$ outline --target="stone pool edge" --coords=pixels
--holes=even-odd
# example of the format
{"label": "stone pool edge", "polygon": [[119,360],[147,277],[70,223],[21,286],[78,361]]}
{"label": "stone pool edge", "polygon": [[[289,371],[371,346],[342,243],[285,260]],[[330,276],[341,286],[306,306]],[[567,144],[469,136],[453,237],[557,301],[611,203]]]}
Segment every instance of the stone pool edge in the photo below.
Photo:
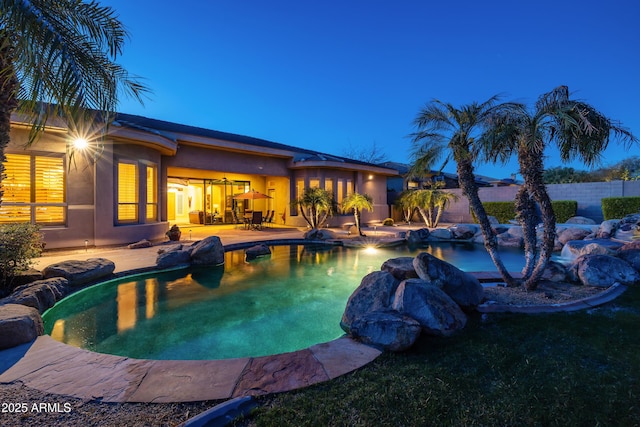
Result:
{"label": "stone pool edge", "polygon": [[130,402],[159,403],[171,403],[210,400],[222,400],[244,396],[253,396],[294,390],[333,379],[357,369],[376,359],[383,352],[372,347],[355,341],[345,336],[329,342],[315,345],[300,351],[260,357],[216,360],[157,360],[135,359],[92,352],[61,343],[44,334],[32,342],[0,352],[0,359],[16,361],[0,375],[0,384],[20,383],[43,392],[103,402],[122,403]]}

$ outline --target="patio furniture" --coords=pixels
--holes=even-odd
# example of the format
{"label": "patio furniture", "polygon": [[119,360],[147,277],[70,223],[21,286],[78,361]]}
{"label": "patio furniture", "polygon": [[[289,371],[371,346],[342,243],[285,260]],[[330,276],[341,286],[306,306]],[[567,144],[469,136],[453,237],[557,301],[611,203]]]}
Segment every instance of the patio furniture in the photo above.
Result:
{"label": "patio furniture", "polygon": [[263,215],[262,211],[254,211],[251,219],[250,228],[255,230],[262,229]]}
{"label": "patio furniture", "polygon": [[272,224],[274,219],[275,211],[273,210],[269,211],[268,211],[266,216],[263,222],[264,223],[268,226],[270,227]]}

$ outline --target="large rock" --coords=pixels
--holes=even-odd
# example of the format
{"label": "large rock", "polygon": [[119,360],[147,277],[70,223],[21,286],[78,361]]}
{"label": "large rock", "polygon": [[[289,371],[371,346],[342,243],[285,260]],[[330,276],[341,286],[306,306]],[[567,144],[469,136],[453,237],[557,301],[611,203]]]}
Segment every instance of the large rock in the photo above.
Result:
{"label": "large rock", "polygon": [[472,239],[479,230],[477,226],[470,224],[460,224],[455,226],[449,227],[449,231],[451,232],[453,238],[457,240],[468,240]]}
{"label": "large rock", "polygon": [[399,283],[392,306],[393,309],[414,319],[419,323],[424,333],[436,336],[447,337],[462,329],[466,324],[467,318],[455,301],[438,287],[420,279],[409,279]]}
{"label": "large rock", "polygon": [[384,271],[376,271],[365,276],[358,287],[349,298],[341,322],[341,326],[345,332],[350,333],[350,329],[354,320],[370,312],[377,311],[386,311],[391,307],[392,299],[400,281],[394,277],[391,273]]}
{"label": "large rock", "polygon": [[522,248],[524,243],[523,237],[515,236],[507,232],[497,235],[497,242],[499,246],[505,247],[518,248]]}
{"label": "large rock", "polygon": [[564,245],[569,241],[578,240],[582,240],[592,232],[584,228],[578,227],[570,227],[565,229],[558,233],[558,240]]}
{"label": "large rock", "polygon": [[607,220],[602,222],[599,227],[596,233],[596,239],[607,239],[613,236],[620,222],[620,219],[613,219],[611,220]]}
{"label": "large rock", "polygon": [[194,265],[220,265],[224,264],[224,248],[219,237],[217,236],[209,236],[202,240],[195,243],[191,246],[191,263]]}
{"label": "large rock", "polygon": [[306,232],[303,237],[307,240],[335,240],[337,237],[334,231],[326,229],[321,228],[312,229]]}
{"label": "large rock", "polygon": [[417,278],[418,276],[413,265],[413,257],[399,257],[386,260],[382,265],[381,268],[382,271],[386,271],[390,273],[399,280],[404,280],[410,278]]}
{"label": "large rock", "polygon": [[115,264],[110,260],[103,258],[92,258],[84,261],[76,260],[72,260],[64,261],[45,267],[42,273],[44,278],[61,277],[67,279],[70,287],[76,287],[107,278],[112,274],[115,269]]}
{"label": "large rock", "polygon": [[634,240],[634,239],[638,237],[638,227],[636,224],[622,223],[615,232],[613,236],[614,238],[622,241],[626,241],[630,242]]}
{"label": "large rock", "polygon": [[596,223],[594,220],[586,217],[580,216],[575,216],[570,218],[564,223],[569,224],[574,224],[591,225],[595,225]]}
{"label": "large rock", "polygon": [[414,247],[421,246],[428,244],[429,242],[430,231],[426,228],[423,228],[415,230],[409,230],[406,235],[407,244]]}
{"label": "large rock", "polygon": [[182,245],[179,244],[166,251],[159,252],[159,253],[156,259],[156,264],[157,268],[162,269],[174,267],[184,265],[190,264],[191,258],[191,249],[184,249]]}
{"label": "large rock", "polygon": [[63,298],[67,293],[69,283],[67,279],[60,277],[53,278],[36,281],[16,288],[10,296],[2,300],[2,304],[19,304],[35,308],[40,314],[53,306],[56,302]]}
{"label": "large rock", "polygon": [[632,266],[622,259],[607,255],[587,255],[582,257],[571,267],[573,275],[579,279],[584,285],[598,287],[609,287],[617,283],[628,286],[637,283],[640,279],[640,275]]}
{"label": "large rock", "polygon": [[7,304],[0,307],[0,349],[4,349],[14,347],[21,344],[30,342],[44,333],[43,323],[40,315],[37,309],[19,304]]}
{"label": "large rock", "polygon": [[411,318],[394,311],[375,311],[366,314],[354,320],[350,328],[351,336],[358,339],[362,342],[380,347],[385,350],[396,351],[402,351],[411,347],[419,336],[421,332],[422,328],[419,322]]}
{"label": "large rock", "polygon": [[258,244],[246,249],[245,254],[246,260],[252,260],[258,257],[272,254],[270,248],[265,244]]}
{"label": "large rock", "polygon": [[617,257],[625,261],[631,265],[635,270],[640,272],[640,249],[627,249],[623,250],[622,249],[617,252]]}
{"label": "large rock", "polygon": [[482,300],[484,296],[484,291],[482,286],[476,278],[464,272],[456,267],[425,252],[422,252],[415,257],[413,261],[414,268],[419,278],[431,283],[440,288],[459,305],[464,308],[471,308],[477,306]]}
{"label": "large rock", "polygon": [[567,270],[564,265],[558,262],[554,261],[549,261],[546,266],[542,276],[542,280],[547,280],[553,282],[565,282],[567,279]]}
{"label": "large rock", "polygon": [[453,239],[453,235],[449,229],[439,228],[438,228],[433,230],[430,233],[430,239],[433,240],[449,240]]}
{"label": "large rock", "polygon": [[608,239],[594,239],[590,240],[578,240],[568,241],[563,247],[560,255],[563,259],[570,260],[574,260],[584,255],[592,254],[611,255],[619,248],[622,246],[622,243],[612,241]]}
{"label": "large rock", "polygon": [[42,280],[43,278],[42,272],[33,268],[26,269],[28,270],[18,272],[14,277],[12,283],[13,287],[18,287],[38,280]]}

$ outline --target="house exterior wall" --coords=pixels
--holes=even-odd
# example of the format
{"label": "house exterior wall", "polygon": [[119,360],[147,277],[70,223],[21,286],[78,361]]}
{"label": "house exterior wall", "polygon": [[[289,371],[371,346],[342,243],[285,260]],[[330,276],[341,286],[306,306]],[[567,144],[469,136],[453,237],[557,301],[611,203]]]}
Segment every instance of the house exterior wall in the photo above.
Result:
{"label": "house exterior wall", "polygon": [[[224,141],[202,135],[181,133],[179,137],[171,134],[171,128],[161,132],[134,125],[118,125],[106,140],[102,141],[103,149],[97,159],[86,160],[79,151],[73,155],[74,162],[67,151],[68,135],[64,128],[50,128],[30,148],[24,148],[28,133],[17,120],[12,123],[11,143],[6,152],[21,153],[52,153],[65,159],[65,224],[42,227],[47,249],[99,246],[122,245],[145,239],[153,241],[166,239],[165,233],[168,229],[168,190],[170,177],[206,180],[228,179],[249,182],[252,188],[273,198],[252,201],[254,210],[275,211],[273,223],[305,227],[306,223],[301,215],[293,215],[290,202],[296,196],[296,181],[303,178],[307,189],[311,179],[319,179],[322,186],[329,179],[333,180],[334,194],[338,195],[337,188],[339,179],[344,183],[343,197],[347,195],[347,182],[351,183],[350,190],[371,195],[374,207],[373,212],[363,211],[363,222],[378,221],[388,216],[387,193],[387,177],[393,175],[395,170],[357,162],[352,164],[346,159],[339,160],[317,156],[310,164],[307,160],[295,159],[298,153],[294,147],[283,146],[251,145],[251,138],[241,137]],[[137,221],[133,215],[129,218],[136,223],[118,223],[118,165],[120,161],[137,165]],[[150,165],[157,167],[157,217],[146,221],[146,168]],[[352,212],[335,214],[329,225],[336,226],[353,221]],[[23,212],[21,202],[15,202],[10,206],[18,206]],[[127,201],[120,200],[122,206],[127,207]],[[121,175],[134,182],[130,175]],[[238,194],[239,189],[235,188],[233,194]],[[185,126],[177,125],[182,131]],[[7,214],[7,220],[14,217]]]}

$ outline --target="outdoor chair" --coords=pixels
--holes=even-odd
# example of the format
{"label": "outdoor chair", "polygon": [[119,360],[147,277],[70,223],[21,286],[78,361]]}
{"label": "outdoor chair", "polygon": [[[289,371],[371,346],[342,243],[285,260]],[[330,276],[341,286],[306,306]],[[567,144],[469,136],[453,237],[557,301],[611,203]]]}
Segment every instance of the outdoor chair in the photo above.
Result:
{"label": "outdoor chair", "polygon": [[268,211],[267,215],[263,222],[269,227],[270,227],[273,222],[275,213],[274,209],[270,211]]}
{"label": "outdoor chair", "polygon": [[233,210],[232,212],[234,225],[235,223],[236,225],[240,224],[244,224],[245,229],[249,227],[248,226],[249,222],[247,218],[244,218],[241,220],[238,215],[237,211]]}
{"label": "outdoor chair", "polygon": [[250,226],[253,229],[257,230],[262,228],[263,216],[262,211],[254,211],[251,219]]}

